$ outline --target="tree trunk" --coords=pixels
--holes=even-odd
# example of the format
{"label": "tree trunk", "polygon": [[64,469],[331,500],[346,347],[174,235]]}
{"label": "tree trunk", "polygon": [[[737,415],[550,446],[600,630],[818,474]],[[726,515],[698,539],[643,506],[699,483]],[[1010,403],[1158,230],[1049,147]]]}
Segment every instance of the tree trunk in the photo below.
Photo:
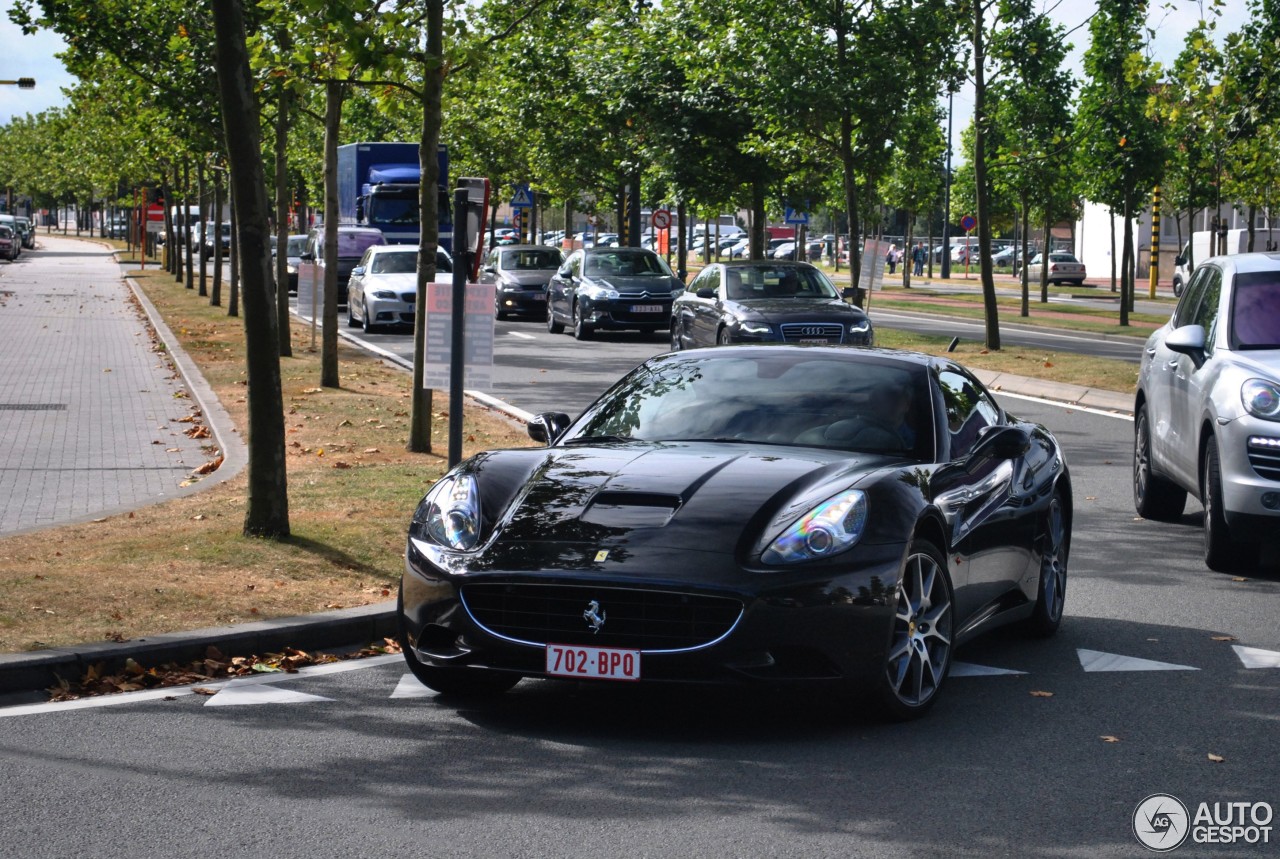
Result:
{"label": "tree trunk", "polygon": [[173,266],[172,272],[177,283],[182,283],[183,279],[182,267],[183,249],[188,242],[188,228],[185,223],[186,219],[182,212],[180,196],[181,186],[181,178],[179,166],[175,163],[173,167],[173,173],[172,196],[166,205],[172,210],[175,230],[175,243],[171,245],[172,251],[171,258]]}
{"label": "tree trunk", "polygon": [[240,286],[241,269],[240,262],[240,249],[238,222],[236,185],[232,183],[229,189],[229,199],[230,219],[232,226],[229,263],[230,277],[230,284],[228,308],[228,315],[236,318],[239,314]]}
{"label": "tree trunk", "polygon": [[979,241],[980,268],[986,325],[986,348],[998,351],[1001,347],[997,301],[991,263],[991,209],[985,147],[986,116],[984,18],[985,3],[974,3],[973,47],[974,51],[974,87],[973,156]]}
{"label": "tree trunk", "polygon": [[688,276],[687,263],[687,216],[685,203],[681,200],[677,206],[677,275],[682,282],[686,281]]}
{"label": "tree trunk", "polygon": [[417,269],[417,283],[414,337],[413,382],[410,431],[407,447],[410,452],[431,453],[431,436],[433,391],[425,386],[425,339],[427,286],[434,281],[439,233],[439,174],[438,149],[442,116],[444,0],[426,0],[426,49],[423,56],[422,123],[419,155],[420,163],[420,238]]}
{"label": "tree trunk", "polygon": [[[1020,274],[1021,299],[1020,316],[1024,318],[1029,317],[1029,278],[1024,266]],[[1029,211],[1028,194],[1024,191],[1020,195],[1020,217],[1025,226]],[[1026,230],[1023,229],[1023,243],[1025,246],[1025,238]]]}
{"label": "tree trunk", "polygon": [[[289,181],[287,157],[288,136],[292,95],[287,85],[279,88],[275,134],[275,197],[277,250],[275,260],[275,289],[278,324],[279,356],[292,357],[290,316],[289,312],[288,267],[287,249],[289,232],[289,204],[292,196]],[[277,41],[286,46],[290,43],[282,30],[277,36]]]}
{"label": "tree trunk", "polygon": [[753,181],[751,186],[752,204],[752,217],[750,247],[750,258],[754,260],[764,259],[764,250],[767,244],[765,240],[766,231],[765,226],[766,218],[764,208],[764,182],[758,178]]}
{"label": "tree trunk", "polygon": [[1255,234],[1256,206],[1251,205],[1249,208],[1248,229],[1247,252],[1254,253]]}
{"label": "tree trunk", "polygon": [[248,439],[248,500],[243,531],[248,536],[283,538],[289,535],[285,434],[279,359],[276,348],[276,314],[269,287],[269,250],[265,188],[259,133],[259,115],[245,41],[242,0],[222,0],[212,5],[217,51],[217,74],[227,150],[232,170],[231,180],[242,209],[234,221],[247,261],[245,273]]}
{"label": "tree trunk", "polygon": [[214,173],[214,184],[213,221],[219,237],[214,245],[212,286],[210,294],[210,305],[216,307],[221,306],[222,281],[222,265],[223,257],[220,238],[221,233],[223,201],[222,170]]}
{"label": "tree trunk", "polygon": [[[197,162],[197,188],[200,223],[205,226],[209,220],[206,199],[206,190],[203,160]],[[199,260],[198,296],[203,297],[209,297],[206,259],[202,246],[197,253]],[[219,242],[220,234],[214,234],[213,241],[216,246]]]}
{"label": "tree trunk", "polygon": [[191,207],[190,161],[183,161],[183,194],[182,215],[187,224],[188,233],[185,256],[186,261],[185,288],[192,291],[195,287],[194,280],[193,240],[198,234],[199,224],[192,224],[190,211]]}
{"label": "tree trunk", "polygon": [[904,239],[904,253],[902,267],[902,282],[904,288],[911,288],[911,277],[914,266],[914,261],[912,257],[914,250],[913,242],[914,238],[915,211],[907,211],[907,224]]}
{"label": "tree trunk", "polygon": [[[324,169],[325,201],[324,230],[324,288],[322,318],[322,337],[320,386],[334,388],[340,387],[337,352],[338,294],[337,280],[338,276],[338,195],[337,152],[344,87],[340,81],[331,80],[326,83],[326,106],[324,136]],[[418,304],[419,312],[424,305]]]}
{"label": "tree trunk", "polygon": [[1119,325],[1126,328],[1129,324],[1128,316],[1132,291],[1132,276],[1130,255],[1132,251],[1131,204],[1130,194],[1126,193],[1123,200],[1123,227],[1121,273],[1121,285]]}
{"label": "tree trunk", "polygon": [[[1049,238],[1051,234],[1052,226],[1052,222],[1046,211],[1046,219],[1044,223],[1044,233],[1045,239],[1043,245],[1042,260],[1047,261],[1049,250]],[[1041,293],[1047,303],[1048,289],[1048,264],[1042,264],[1040,275],[1040,287]]]}
{"label": "tree trunk", "polygon": [[1114,211],[1109,208],[1110,240],[1110,262],[1111,292],[1115,293],[1117,290],[1117,266]]}

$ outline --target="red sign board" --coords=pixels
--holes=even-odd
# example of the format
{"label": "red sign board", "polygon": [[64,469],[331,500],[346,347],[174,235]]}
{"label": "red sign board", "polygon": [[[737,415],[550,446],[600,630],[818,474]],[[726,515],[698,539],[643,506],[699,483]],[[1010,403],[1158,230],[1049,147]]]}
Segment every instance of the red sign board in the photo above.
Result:
{"label": "red sign board", "polygon": [[150,222],[163,222],[164,218],[164,207],[161,205],[152,205],[147,207],[147,220]]}

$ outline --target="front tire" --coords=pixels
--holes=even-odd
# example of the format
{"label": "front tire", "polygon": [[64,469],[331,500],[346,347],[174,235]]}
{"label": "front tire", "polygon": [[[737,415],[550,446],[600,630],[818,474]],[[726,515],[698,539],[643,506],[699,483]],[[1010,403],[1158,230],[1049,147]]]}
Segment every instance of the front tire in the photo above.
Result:
{"label": "front tire", "polygon": [[733,340],[730,332],[727,327],[722,327],[718,333],[717,340],[717,345],[722,346],[732,345]]}
{"label": "front tire", "polygon": [[354,319],[352,305],[349,301],[347,308],[347,325],[351,328],[359,327],[361,323]]}
{"label": "front tire", "polygon": [[579,305],[576,301],[573,306],[572,314],[573,334],[574,338],[580,341],[590,340],[594,332],[590,325],[582,318],[581,310]]}
{"label": "front tire", "polygon": [[1067,583],[1070,536],[1066,506],[1059,490],[1055,490],[1047,510],[1039,543],[1041,560],[1037,599],[1026,625],[1027,631],[1037,637],[1048,637],[1056,633],[1062,619],[1065,603],[1065,591]]}
{"label": "front tire", "polygon": [[560,334],[564,332],[565,328],[564,324],[557,321],[549,303],[548,303],[546,321],[548,332],[552,334]]}
{"label": "front tire", "polygon": [[877,680],[878,705],[882,714],[894,720],[903,721],[921,717],[933,706],[949,672],[951,660],[954,619],[952,588],[946,572],[944,557],[939,549],[927,540],[918,537],[912,541],[897,590],[895,615],[890,633],[888,655]]}
{"label": "front tire", "polygon": [[1133,492],[1136,513],[1144,518],[1156,521],[1176,521],[1184,511],[1187,495],[1186,491],[1170,481],[1154,474],[1151,458],[1150,423],[1145,406],[1139,408],[1135,418],[1135,435],[1133,465]]}
{"label": "front tire", "polygon": [[362,320],[361,320],[363,332],[367,334],[374,333],[379,327],[371,322],[367,302],[362,301]]}
{"label": "front tire", "polygon": [[1210,438],[1205,452],[1203,469],[1202,502],[1204,509],[1204,537],[1205,563],[1212,571],[1227,573],[1251,567],[1257,559],[1257,548],[1255,544],[1234,540],[1225,518],[1221,483],[1220,462],[1215,439]]}
{"label": "front tire", "polygon": [[670,331],[670,351],[675,352],[681,351],[683,347],[678,323],[673,322]]}

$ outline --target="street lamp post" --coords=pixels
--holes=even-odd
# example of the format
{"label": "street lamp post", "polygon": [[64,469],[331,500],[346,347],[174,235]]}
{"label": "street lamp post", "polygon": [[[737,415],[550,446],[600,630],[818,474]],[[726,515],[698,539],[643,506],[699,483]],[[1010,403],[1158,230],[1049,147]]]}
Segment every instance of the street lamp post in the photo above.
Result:
{"label": "street lamp post", "polygon": [[0,80],[0,85],[16,85],[21,89],[33,89],[35,86],[35,78],[22,77],[15,80]]}
{"label": "street lamp post", "polygon": [[952,177],[951,173],[952,157],[952,141],[953,105],[954,93],[949,93],[948,104],[948,125],[945,198],[942,237],[941,279],[950,279],[950,206]]}

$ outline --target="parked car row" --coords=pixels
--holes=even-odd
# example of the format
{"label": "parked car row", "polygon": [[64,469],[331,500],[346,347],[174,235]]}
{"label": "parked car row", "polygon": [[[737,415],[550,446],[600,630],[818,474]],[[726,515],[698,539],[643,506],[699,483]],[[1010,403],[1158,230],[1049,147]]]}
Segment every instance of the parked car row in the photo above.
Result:
{"label": "parked car row", "polygon": [[35,228],[31,220],[25,217],[6,214],[0,214],[0,226],[7,235],[0,236],[0,259],[14,261],[20,256],[23,249],[35,249]]}

